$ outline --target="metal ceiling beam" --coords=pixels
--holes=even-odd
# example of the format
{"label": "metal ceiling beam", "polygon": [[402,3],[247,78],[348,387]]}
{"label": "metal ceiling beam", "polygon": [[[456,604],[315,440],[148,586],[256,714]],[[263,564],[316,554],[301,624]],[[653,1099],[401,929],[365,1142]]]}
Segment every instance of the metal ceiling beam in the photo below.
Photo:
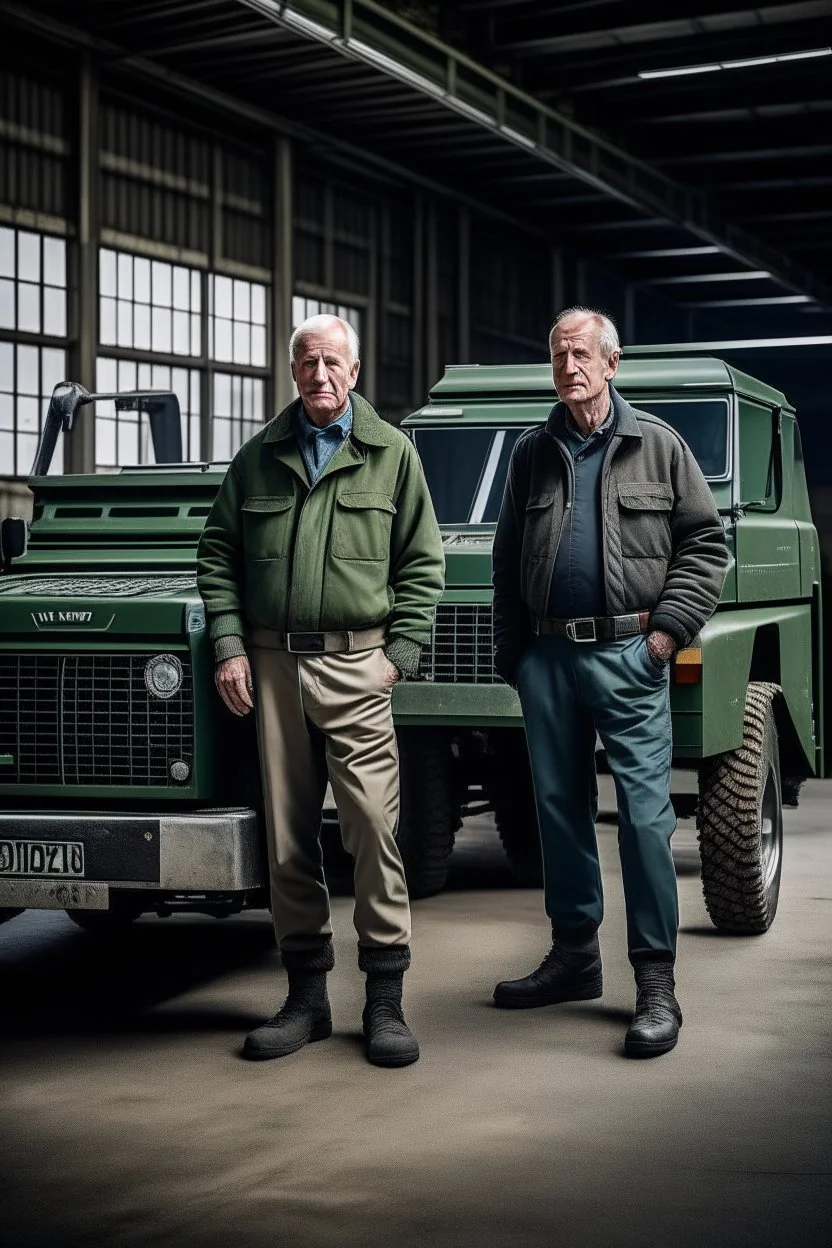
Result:
{"label": "metal ceiling beam", "polygon": [[678,305],[683,308],[713,308],[777,306],[801,304],[808,302],[808,297],[799,295],[788,295],[784,296],[762,297],[743,299],[718,299],[698,301],[686,301]]}
{"label": "metal ceiling beam", "polygon": [[832,208],[824,208],[826,209],[785,211],[771,214],[756,215],[746,219],[755,223],[770,223],[800,221],[820,221],[832,218]]}
{"label": "metal ceiling beam", "polygon": [[[760,162],[779,160],[813,159],[817,157],[824,157],[832,152],[832,143],[784,146],[779,148],[757,148],[751,147],[734,150],[707,151],[680,156],[652,156],[656,166],[667,168],[688,167],[705,164],[728,164]],[[791,169],[791,182],[800,180]]]}
{"label": "metal ceiling beam", "polygon": [[128,54],[118,45],[30,9],[14,0],[0,0],[0,12],[18,25],[33,30],[64,48],[89,48],[142,80],[153,82],[179,96],[197,101],[230,117],[237,117],[269,134],[285,135],[315,146],[314,150],[319,153],[326,145],[345,166],[362,168],[364,173],[382,183],[399,187],[402,183],[421,187],[444,199],[451,199],[493,220],[509,224],[536,239],[549,239],[543,231],[519,217],[379,154],[301,123],[292,121],[197,80],[173,72],[147,58]]}
{"label": "metal ceiling beam", "polygon": [[[282,25],[328,46],[336,53],[401,81],[404,85],[467,117],[471,122],[602,192],[653,216],[656,212],[750,268],[765,269],[785,288],[832,306],[832,290],[811,271],[739,227],[721,220],[701,191],[681,186],[647,164],[561,114],[435,37],[393,14],[375,0],[335,0],[336,25],[322,18],[318,5],[276,0],[235,0],[240,5],[261,15],[270,23]],[[528,119],[526,130],[507,123],[509,110]],[[467,98],[461,98],[457,87],[464,74],[468,87]],[[812,7],[821,4],[832,13],[832,0],[807,0]],[[772,7],[772,13],[796,8],[807,9],[807,4]]]}
{"label": "metal ceiling beam", "polygon": [[[808,335],[806,336],[788,336],[707,341],[657,344],[662,351],[683,354],[700,351],[713,351],[749,349],[794,348],[825,346],[832,346],[832,335]],[[626,356],[626,347],[622,354]]]}
{"label": "metal ceiling beam", "polygon": [[607,222],[596,222],[584,224],[575,223],[571,228],[572,232],[577,234],[607,232],[611,230],[617,232],[623,230],[633,229],[638,230],[655,229],[667,226],[667,222],[662,217],[645,217],[636,219],[612,219]]}
{"label": "metal ceiling beam", "polygon": [[633,251],[609,253],[609,258],[622,259],[654,259],[677,258],[695,256],[720,254],[719,249],[712,245],[669,248],[659,248]]}
{"label": "metal ceiling beam", "polygon": [[176,54],[215,50],[224,51],[252,44],[261,45],[265,39],[278,40],[285,37],[279,30],[264,32],[262,26],[230,34],[192,39],[146,47],[141,50],[142,56],[165,56]]}
{"label": "metal ceiling beam", "polygon": [[645,284],[653,286],[662,285],[713,284],[742,281],[771,280],[770,272],[763,270],[747,270],[713,273],[650,277],[644,279]]}
{"label": "metal ceiling beam", "polygon": [[696,37],[706,34],[720,34],[740,30],[756,30],[773,26],[820,19],[832,15],[832,0],[796,0],[792,3],[766,6],[644,23],[636,23],[605,29],[594,25],[591,29],[559,35],[514,40],[501,35],[499,45],[502,51],[534,57],[611,47],[617,48]]}

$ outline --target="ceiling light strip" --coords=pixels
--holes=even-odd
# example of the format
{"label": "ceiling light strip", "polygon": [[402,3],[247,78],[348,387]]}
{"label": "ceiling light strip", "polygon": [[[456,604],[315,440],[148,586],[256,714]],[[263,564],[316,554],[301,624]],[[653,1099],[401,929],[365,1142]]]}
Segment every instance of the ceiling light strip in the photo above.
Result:
{"label": "ceiling light strip", "polygon": [[689,66],[682,66],[659,70],[640,71],[638,75],[639,79],[654,79],[707,73],[730,69],[747,68],[792,61],[799,61],[824,57],[832,55],[832,46],[791,53],[732,60]]}

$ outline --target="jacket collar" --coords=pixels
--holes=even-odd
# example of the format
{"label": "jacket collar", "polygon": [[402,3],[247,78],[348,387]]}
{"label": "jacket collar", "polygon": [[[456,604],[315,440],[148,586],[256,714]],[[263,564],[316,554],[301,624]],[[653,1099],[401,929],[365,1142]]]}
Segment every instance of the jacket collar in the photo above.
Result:
{"label": "jacket collar", "polygon": [[[642,435],[634,410],[620,395],[613,385],[609,387],[615,422],[613,437],[632,437],[641,439]],[[565,441],[568,431],[566,420],[568,409],[564,403],[558,402],[551,411],[546,423],[546,429],[552,436]]]}
{"label": "jacket collar", "polygon": [[[377,414],[374,409],[364,398],[354,391],[350,394],[353,412],[352,435],[358,442],[368,446],[388,446],[393,444],[394,436],[391,428]],[[274,443],[295,437],[294,428],[294,418],[300,412],[301,401],[299,397],[281,411],[266,427],[263,439],[264,443]]]}

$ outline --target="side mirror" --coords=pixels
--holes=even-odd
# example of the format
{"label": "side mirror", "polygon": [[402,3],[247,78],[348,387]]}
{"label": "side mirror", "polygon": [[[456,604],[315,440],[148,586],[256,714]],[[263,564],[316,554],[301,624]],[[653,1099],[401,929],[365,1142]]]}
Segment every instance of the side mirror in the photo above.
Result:
{"label": "side mirror", "polygon": [[73,428],[78,406],[91,402],[91,397],[88,391],[78,383],[63,381],[54,387],[36,456],[31,472],[31,476],[46,475],[49,470],[60,431],[69,434]]}
{"label": "side mirror", "polygon": [[174,393],[159,391],[140,391],[124,393],[92,394],[78,383],[66,381],[55,385],[31,473],[32,477],[47,475],[60,431],[70,434],[75,424],[78,407],[100,399],[113,400],[118,411],[140,411],[148,416],[156,463],[180,463],[182,459],[182,438],[179,401]]}
{"label": "side mirror", "polygon": [[4,571],[8,571],[11,566],[13,560],[20,557],[26,553],[28,536],[28,524],[24,519],[15,517],[8,517],[3,519],[0,529],[0,547],[2,551],[2,562]]}

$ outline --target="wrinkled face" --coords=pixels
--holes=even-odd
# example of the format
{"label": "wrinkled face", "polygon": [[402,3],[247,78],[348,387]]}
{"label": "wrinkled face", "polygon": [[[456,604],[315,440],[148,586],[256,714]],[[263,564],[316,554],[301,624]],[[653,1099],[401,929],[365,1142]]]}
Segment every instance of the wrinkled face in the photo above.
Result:
{"label": "wrinkled face", "polygon": [[344,412],[349,392],[355,387],[361,362],[352,359],[345,331],[337,323],[333,328],[305,333],[297,345],[295,357],[291,365],[293,377],[305,408],[315,423],[324,426]]}
{"label": "wrinkled face", "polygon": [[600,327],[595,318],[578,315],[564,320],[556,327],[551,339],[551,355],[554,382],[559,398],[568,405],[583,405],[599,397],[617,371],[619,355],[617,351],[608,356],[600,349]]}

